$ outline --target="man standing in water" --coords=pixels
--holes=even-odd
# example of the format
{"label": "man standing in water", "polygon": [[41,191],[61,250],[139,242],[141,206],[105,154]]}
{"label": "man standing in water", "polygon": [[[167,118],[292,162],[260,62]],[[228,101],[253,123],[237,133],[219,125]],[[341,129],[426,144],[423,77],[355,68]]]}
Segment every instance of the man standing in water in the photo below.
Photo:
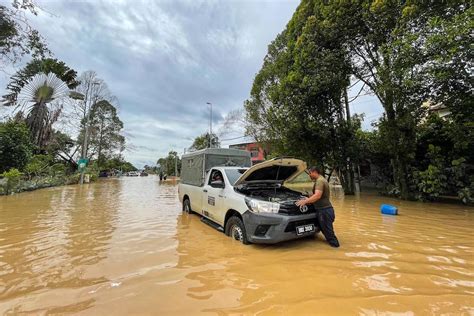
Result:
{"label": "man standing in water", "polygon": [[337,238],[335,235],[333,227],[333,223],[335,219],[335,213],[330,200],[330,191],[328,181],[321,174],[321,170],[317,167],[314,166],[309,169],[308,174],[313,182],[314,180],[313,193],[310,197],[297,201],[295,205],[300,206],[313,204],[316,210],[317,218],[321,230],[327,241],[331,246],[336,248],[340,246]]}

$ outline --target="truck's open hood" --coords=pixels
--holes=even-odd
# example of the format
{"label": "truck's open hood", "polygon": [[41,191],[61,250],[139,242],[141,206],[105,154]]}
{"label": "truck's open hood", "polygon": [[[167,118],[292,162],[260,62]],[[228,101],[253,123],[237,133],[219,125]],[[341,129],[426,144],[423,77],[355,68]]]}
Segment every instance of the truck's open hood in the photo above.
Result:
{"label": "truck's open hood", "polygon": [[295,178],[304,171],[307,167],[306,163],[302,160],[291,158],[277,158],[259,163],[246,170],[239,179],[235,182],[235,186],[246,183],[262,181],[275,181],[279,182],[290,181]]}

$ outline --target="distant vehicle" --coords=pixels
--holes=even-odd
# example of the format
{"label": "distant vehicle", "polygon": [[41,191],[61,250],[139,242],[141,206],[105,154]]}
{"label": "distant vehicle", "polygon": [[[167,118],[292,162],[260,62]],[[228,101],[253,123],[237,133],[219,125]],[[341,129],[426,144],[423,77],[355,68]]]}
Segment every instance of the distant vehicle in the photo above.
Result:
{"label": "distant vehicle", "polygon": [[140,176],[148,176],[148,173],[144,171],[142,171],[141,173],[140,171]]}
{"label": "distant vehicle", "polygon": [[129,173],[128,171],[128,176],[136,177],[134,176],[140,176],[140,173],[137,171],[130,171]]}
{"label": "distant vehicle", "polygon": [[182,163],[181,181],[178,188],[179,199],[182,203],[184,212],[194,212],[203,216],[203,221],[242,243],[262,243],[271,244],[316,234],[320,230],[317,224],[315,210],[312,206],[301,208],[295,205],[296,201],[305,195],[285,187],[284,182],[293,179],[306,170],[306,163],[302,160],[291,158],[277,158],[260,163],[250,167],[250,154],[245,151],[233,149],[206,149],[182,156]]}
{"label": "distant vehicle", "polygon": [[106,171],[100,171],[99,176],[100,177],[108,177],[109,175],[110,174]]}

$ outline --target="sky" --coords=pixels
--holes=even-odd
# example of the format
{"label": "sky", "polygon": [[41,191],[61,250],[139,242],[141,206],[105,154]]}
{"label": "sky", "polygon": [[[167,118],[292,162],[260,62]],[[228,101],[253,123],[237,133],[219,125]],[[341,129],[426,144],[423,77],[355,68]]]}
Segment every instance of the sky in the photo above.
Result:
{"label": "sky", "polygon": [[[117,97],[120,117],[124,123],[124,130],[129,148],[125,153],[125,158],[139,167],[155,164],[158,158],[165,156],[171,149],[180,153],[192,144],[192,139],[209,130],[209,102],[213,104],[213,131],[222,132],[222,120],[229,111],[242,108],[245,100],[249,97],[253,79],[261,67],[269,44],[285,27],[300,2],[294,0],[282,1],[245,0],[131,1],[118,0],[112,1],[83,0],[79,1],[39,0],[35,2],[42,8],[38,16],[31,16],[30,23],[45,39],[54,56],[78,72],[93,70],[106,82],[113,95]],[[381,115],[382,109],[374,96],[363,96],[351,103],[352,113],[366,113],[365,129],[371,128],[369,123]],[[226,133],[222,144],[224,148],[243,139],[244,130],[238,128],[231,133]],[[7,74],[0,72],[0,90],[2,96],[8,79]],[[9,5],[10,1],[0,0],[2,5]],[[349,94],[357,94],[356,87]]]}

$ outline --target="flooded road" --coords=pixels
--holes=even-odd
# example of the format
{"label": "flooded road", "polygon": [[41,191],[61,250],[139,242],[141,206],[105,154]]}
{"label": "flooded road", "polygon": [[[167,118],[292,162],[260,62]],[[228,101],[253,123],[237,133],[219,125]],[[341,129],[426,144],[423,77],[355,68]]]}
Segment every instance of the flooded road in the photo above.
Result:
{"label": "flooded road", "polygon": [[[126,314],[181,315],[201,314],[218,315],[236,314],[281,315],[318,315],[345,314],[384,315],[394,313],[398,315],[455,314],[474,315],[474,209],[457,205],[403,202],[366,194],[359,197],[334,197],[333,202],[336,212],[335,229],[342,246],[335,250],[326,244],[322,236],[271,246],[244,246],[201,222],[196,215],[182,214],[177,197],[177,186],[160,184],[155,176],[145,178],[126,178],[106,180],[82,187],[70,186],[46,189],[0,198],[0,314],[54,314],[73,313],[91,315],[122,315]],[[400,217],[381,216],[378,206],[385,201],[399,206]]]}

